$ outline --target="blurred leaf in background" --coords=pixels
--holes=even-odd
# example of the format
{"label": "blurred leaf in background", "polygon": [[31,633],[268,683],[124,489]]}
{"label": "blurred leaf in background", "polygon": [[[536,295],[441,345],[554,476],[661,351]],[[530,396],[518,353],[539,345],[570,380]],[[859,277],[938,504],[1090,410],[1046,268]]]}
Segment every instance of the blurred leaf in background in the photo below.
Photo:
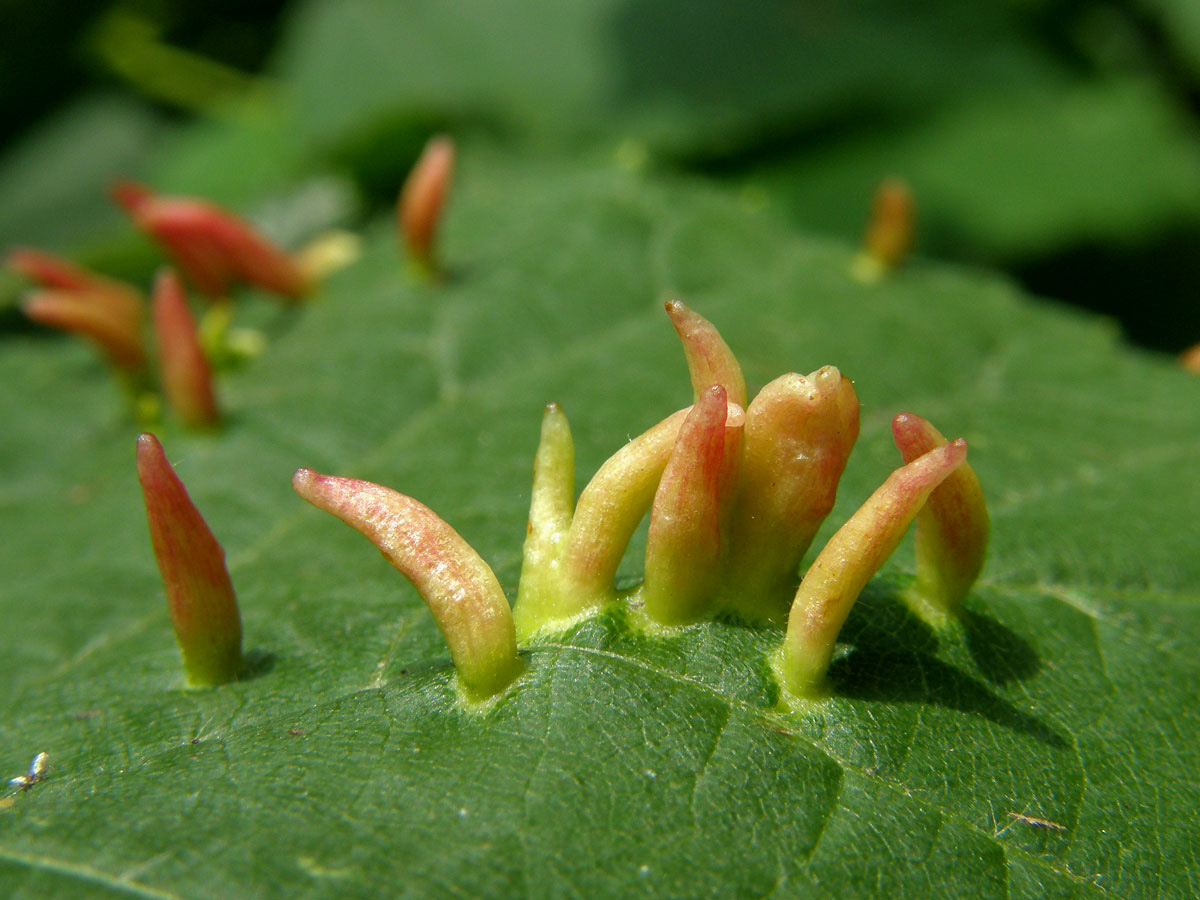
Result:
{"label": "blurred leaf in background", "polygon": [[[69,46],[109,83],[123,82],[153,102],[149,118],[160,119],[163,103],[230,111],[221,98],[248,84],[256,98],[238,126],[200,126],[210,132],[158,155],[163,162],[148,168],[171,188],[208,193],[226,202],[259,202],[300,173],[333,169],[348,175],[374,204],[386,204],[429,132],[451,126],[489,136],[529,153],[569,152],[691,172],[733,182],[781,209],[806,229],[855,240],[874,184],[889,174],[904,177],[916,187],[922,222],[920,253],[1003,268],[1037,290],[1117,316],[1135,340],[1177,352],[1200,330],[1194,295],[1199,273],[1191,247],[1200,236],[1200,89],[1190,5],[1109,0],[995,0],[979,4],[768,0],[743,6],[568,0],[545,10],[518,3],[348,2],[299,4],[285,29],[269,18],[273,4],[213,9],[187,4],[97,9],[92,30]],[[27,214],[32,187],[12,193],[0,188],[0,238],[74,245],[85,228],[46,227],[48,203]],[[78,146],[68,121],[23,155],[50,158],[55,144]],[[247,80],[275,34],[284,35],[266,79]],[[103,153],[86,153],[88,165],[138,169],[137,160]],[[1153,301],[1127,302],[1132,288],[1157,284]],[[62,190],[99,216],[102,202],[73,190]],[[114,119],[107,131],[127,134],[136,130]],[[280,97],[262,96],[268,84],[282,87]],[[145,152],[149,141],[123,139]]]}

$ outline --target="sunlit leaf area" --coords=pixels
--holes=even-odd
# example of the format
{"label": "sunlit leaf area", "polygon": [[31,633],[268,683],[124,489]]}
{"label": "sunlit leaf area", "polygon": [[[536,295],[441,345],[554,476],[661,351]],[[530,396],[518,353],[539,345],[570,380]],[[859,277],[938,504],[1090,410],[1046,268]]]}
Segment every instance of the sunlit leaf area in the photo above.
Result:
{"label": "sunlit leaf area", "polygon": [[[1200,8],[1190,0],[758,0],[752,3],[664,0],[325,0],[217,3],[9,3],[0,51],[0,583],[0,896],[14,898],[888,898],[1182,900],[1200,895],[1200,349],[1200,212]],[[820,693],[797,700],[779,675],[789,609],[757,617],[755,588],[724,584],[724,600],[681,624],[648,623],[640,589],[655,523],[636,528],[603,601],[517,634],[518,663],[479,697],[464,688],[473,645],[360,535],[296,495],[299,468],[382,484],[427,506],[472,547],[503,593],[501,625],[518,595],[544,407],[555,402],[570,420],[576,496],[608,458],[694,399],[687,358],[663,303],[677,298],[714,325],[739,363],[751,398],[780,375],[835,366],[857,394],[859,432],[831,508],[787,590],[899,465],[892,416],[914,412],[965,443],[991,518],[985,567],[960,604],[935,616],[921,604],[923,552],[909,534],[848,608]],[[223,552],[240,611],[242,657],[204,668],[211,644],[237,635],[159,574],[220,563],[197,533],[162,553],[138,434],[152,432]],[[448,586],[439,543],[429,579]],[[864,559],[848,552],[833,570],[858,572]]]}

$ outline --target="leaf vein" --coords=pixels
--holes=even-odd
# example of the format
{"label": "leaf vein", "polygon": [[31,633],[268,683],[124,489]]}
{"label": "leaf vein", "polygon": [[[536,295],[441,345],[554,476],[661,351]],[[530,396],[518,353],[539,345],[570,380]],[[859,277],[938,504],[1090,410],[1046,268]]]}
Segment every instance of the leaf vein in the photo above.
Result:
{"label": "leaf vein", "polygon": [[146,900],[185,900],[179,895],[164,891],[107,873],[86,864],[57,859],[43,854],[32,854],[0,846],[0,859],[25,866],[70,880],[101,885],[115,891]]}

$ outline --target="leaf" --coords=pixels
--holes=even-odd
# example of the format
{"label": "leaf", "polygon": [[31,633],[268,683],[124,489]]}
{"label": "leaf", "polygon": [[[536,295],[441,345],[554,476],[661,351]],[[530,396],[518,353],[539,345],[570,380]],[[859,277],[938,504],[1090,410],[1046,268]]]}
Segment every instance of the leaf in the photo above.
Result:
{"label": "leaf", "polygon": [[[36,752],[50,753],[51,775],[0,809],[0,884],[8,896],[683,896],[1140,897],[1195,894],[1197,678],[1197,386],[1169,363],[1122,349],[1108,327],[1019,296],[1007,284],[974,272],[920,265],[870,289],[848,278],[852,250],[799,237],[772,215],[711,188],[566,166],[520,169],[500,155],[468,151],[445,231],[446,286],[420,288],[407,279],[388,228],[369,233],[367,255],[302,311],[267,319],[272,347],[223,384],[232,420],[220,437],[160,434],[195,502],[228,550],[254,675],[217,691],[186,692],[146,534],[133,465],[134,433],[88,350],[9,334],[0,358],[0,412],[0,498],[4,679],[0,687],[0,758],[17,776]],[[967,440],[994,513],[993,553],[962,630],[933,635],[896,601],[913,570],[908,547],[874,581],[848,624],[831,704],[801,718],[779,717],[766,659],[781,633],[722,620],[656,639],[633,632],[617,609],[529,649],[529,674],[488,714],[467,714],[455,705],[446,650],[420,600],[357,534],[302,504],[287,484],[297,465],[376,480],[418,497],[456,526],[514,592],[541,405],[557,399],[572,418],[583,477],[626,439],[691,398],[681,350],[657,298],[675,291],[721,326],[754,388],[782,371],[835,363],[856,380],[865,423],[826,534],[899,462],[887,431],[891,412],[910,407]],[[635,547],[623,571],[635,578],[642,558]]]}
{"label": "leaf", "polygon": [[[84,97],[72,103],[13,146],[0,159],[0,255],[17,245],[37,245],[64,251],[83,246],[85,254],[108,253],[114,236],[128,227],[107,197],[107,186],[115,173],[138,174],[164,133],[163,123],[142,104],[115,95],[99,94]],[[14,305],[25,282],[0,267],[0,312]]]}
{"label": "leaf", "polygon": [[[1036,262],[1050,268],[1041,281],[1057,285],[1053,293],[1125,318],[1118,298],[1065,278],[1050,281],[1066,253],[1093,252],[1120,276],[1128,268],[1130,281],[1165,270],[1167,279],[1159,306],[1184,323],[1188,289],[1170,292],[1200,215],[1200,154],[1184,86],[1123,10],[1061,9],[1042,0],[970,5],[873,0],[857,3],[563,1],[550,10],[503,2],[311,3],[299,8],[277,60],[289,88],[297,143],[350,169],[363,188],[388,201],[428,133],[489,131],[528,151],[564,150],[616,157],[629,166],[669,166],[729,178],[778,205],[805,229],[858,241],[874,187],[889,174],[900,175],[914,185],[921,221],[919,253],[1026,270]],[[1124,56],[1095,50],[1095,64],[1083,68],[1078,42],[1124,47]],[[1187,38],[1186,13],[1167,37]]]}
{"label": "leaf", "polygon": [[1172,63],[1182,66],[1186,71],[1175,73],[1176,77],[1188,75],[1193,86],[1200,77],[1200,11],[1186,0],[1141,0],[1133,5],[1134,14],[1141,17],[1141,25],[1150,24],[1150,32],[1164,44],[1156,49],[1169,51],[1174,58]]}
{"label": "leaf", "polygon": [[0,249],[15,243],[50,245],[62,249],[96,236],[97,232],[121,221],[121,214],[112,208],[105,192],[113,172],[123,170],[135,176],[162,132],[162,123],[143,105],[115,95],[93,95],[77,100],[0,157]]}
{"label": "leaf", "polygon": [[1030,92],[987,93],[886,135],[872,134],[824,145],[815,152],[796,152],[736,172],[736,178],[790,212],[804,226],[855,240],[862,231],[871,190],[886,175],[900,175],[912,185],[918,202],[922,253],[1007,263],[1050,256],[1081,243],[1127,246],[1200,217],[1200,153],[1190,123],[1155,86],[1133,77],[1097,83],[1046,81]]}
{"label": "leaf", "polygon": [[485,120],[535,146],[570,147],[597,141],[606,148],[630,138],[669,158],[730,154],[780,133],[789,134],[871,116],[903,116],[960,94],[969,83],[1029,85],[1053,74],[1057,66],[1023,34],[1022,22],[1005,4],[966,7],[880,0],[850,4],[798,4],[774,0],[734,8],[718,0],[630,3],[623,0],[565,0],[543,8],[509,0],[473,0],[450,7],[432,0],[395,4],[355,0],[334,5],[312,2],[299,8],[279,54],[279,70],[296,95],[297,131],[306,144],[327,147],[390,119],[437,114],[467,121]]}

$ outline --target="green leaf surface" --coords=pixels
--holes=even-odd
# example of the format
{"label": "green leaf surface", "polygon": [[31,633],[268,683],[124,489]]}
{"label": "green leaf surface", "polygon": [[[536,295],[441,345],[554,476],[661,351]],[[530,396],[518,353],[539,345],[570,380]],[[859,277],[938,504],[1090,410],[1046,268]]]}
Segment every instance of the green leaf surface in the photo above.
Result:
{"label": "green leaf surface", "polygon": [[[0,364],[0,505],[4,669],[0,683],[0,758],[15,777],[42,750],[54,767],[46,780],[0,805],[0,893],[10,897],[500,897],[623,896],[1145,898],[1196,895],[1200,687],[1197,534],[1200,384],[1164,360],[1123,349],[1108,326],[1021,296],[1006,283],[974,272],[920,264],[873,288],[850,279],[851,248],[805,239],[768,211],[701,184],[652,182],[617,170],[515,166],[497,154],[467,151],[445,234],[448,283],[421,287],[409,280],[385,223],[368,233],[365,258],[332,278],[309,308],[278,313],[249,298],[272,340],[267,353],[222,381],[230,423],[218,437],[159,432],[171,460],[228,552],[254,663],[251,677],[213,691],[186,691],[151,554],[133,466],[134,430],[90,349],[23,333],[5,335]],[[514,594],[541,406],[556,399],[572,418],[581,481],[627,439],[691,399],[682,353],[658,301],[676,291],[720,326],[755,388],[781,372],[833,363],[853,378],[864,408],[863,433],[818,546],[900,461],[887,432],[891,413],[910,408],[966,439],[992,506],[994,546],[962,627],[935,634],[905,612],[897,597],[914,570],[907,544],[869,587],[846,627],[831,702],[804,715],[779,715],[767,659],[781,632],[722,620],[654,639],[637,632],[617,608],[527,649],[528,673],[486,713],[456,706],[447,651],[420,599],[360,536],[296,498],[287,481],[297,465],[377,480],[429,503],[479,550]],[[642,561],[635,545],[621,571],[636,578]]]}
{"label": "green leaf surface", "polygon": [[[101,255],[111,262],[112,246],[128,228],[124,217],[107,198],[107,190],[115,175],[140,176],[160,145],[166,128],[160,118],[141,103],[118,95],[102,93],[80,97],[0,155],[0,260],[14,246],[38,246],[62,253],[78,251],[90,259]],[[25,285],[24,280],[0,267],[0,312],[14,305]]]}
{"label": "green leaf surface", "polygon": [[139,176],[164,129],[161,120],[142,104],[121,96],[100,94],[81,98],[68,106],[0,157],[0,251],[15,243],[46,245],[62,250],[95,238],[97,233],[122,221],[122,216],[107,199],[107,188],[115,173]]}

